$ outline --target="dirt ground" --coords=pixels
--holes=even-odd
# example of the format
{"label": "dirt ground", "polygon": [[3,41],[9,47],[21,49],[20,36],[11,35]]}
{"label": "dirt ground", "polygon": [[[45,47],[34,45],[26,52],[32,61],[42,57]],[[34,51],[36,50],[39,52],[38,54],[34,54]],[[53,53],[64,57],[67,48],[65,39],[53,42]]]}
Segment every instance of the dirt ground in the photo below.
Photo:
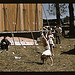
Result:
{"label": "dirt ground", "polygon": [[[74,48],[75,42],[75,38],[63,38],[62,36],[62,44],[55,44],[54,53],[53,60],[54,58],[54,65],[52,66],[50,66],[51,63],[49,59],[48,58],[47,63],[43,64],[41,64],[42,62],[40,58],[41,53],[45,50],[44,49],[42,43],[43,42],[37,43],[40,45],[36,46],[24,46],[26,47],[20,46],[16,46],[16,47],[16,51],[14,46],[12,46],[10,47],[7,53],[6,49],[5,51],[4,49],[2,53],[2,51],[0,48],[0,72],[48,72],[63,71],[75,71],[75,52]],[[17,57],[21,57],[19,59],[15,58]],[[17,53],[14,52],[18,51],[17,52]]]}

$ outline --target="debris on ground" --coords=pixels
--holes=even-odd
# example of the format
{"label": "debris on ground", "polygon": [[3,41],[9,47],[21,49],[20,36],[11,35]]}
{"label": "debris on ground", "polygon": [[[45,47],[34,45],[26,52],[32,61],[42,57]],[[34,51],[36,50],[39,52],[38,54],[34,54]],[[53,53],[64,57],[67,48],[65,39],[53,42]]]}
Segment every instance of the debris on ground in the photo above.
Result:
{"label": "debris on ground", "polygon": [[62,48],[62,46],[59,47]]}
{"label": "debris on ground", "polygon": [[26,46],[22,46],[25,48],[26,48]]}
{"label": "debris on ground", "polygon": [[59,53],[58,55],[60,55]]}
{"label": "debris on ground", "polygon": [[67,65],[63,64],[63,68],[64,67]]}
{"label": "debris on ground", "polygon": [[68,47],[70,47],[69,45]]}
{"label": "debris on ground", "polygon": [[21,57],[14,56],[16,60],[17,59],[21,59]]}
{"label": "debris on ground", "polygon": [[41,49],[39,47],[36,48]]}
{"label": "debris on ground", "polygon": [[40,42],[40,37],[38,37],[37,40],[37,42]]}
{"label": "debris on ground", "polygon": [[0,51],[1,54],[3,51]]}
{"label": "debris on ground", "polygon": [[12,54],[15,54],[13,51]]}
{"label": "debris on ground", "polygon": [[37,54],[36,56],[38,56]]}

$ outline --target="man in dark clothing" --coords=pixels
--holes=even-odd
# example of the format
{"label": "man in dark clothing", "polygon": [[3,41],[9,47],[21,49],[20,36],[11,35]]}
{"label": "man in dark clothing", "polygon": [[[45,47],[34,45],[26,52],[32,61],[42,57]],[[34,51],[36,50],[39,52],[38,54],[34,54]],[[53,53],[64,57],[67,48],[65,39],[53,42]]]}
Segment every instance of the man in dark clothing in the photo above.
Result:
{"label": "man in dark clothing", "polygon": [[6,39],[6,36],[4,36],[4,37],[1,41],[1,49],[4,49],[2,50],[6,49],[8,52],[8,46],[12,44]]}
{"label": "man in dark clothing", "polygon": [[60,32],[61,34],[61,29],[59,27],[59,25],[55,30],[56,42],[57,45],[59,41],[59,44],[61,44],[61,36]]}

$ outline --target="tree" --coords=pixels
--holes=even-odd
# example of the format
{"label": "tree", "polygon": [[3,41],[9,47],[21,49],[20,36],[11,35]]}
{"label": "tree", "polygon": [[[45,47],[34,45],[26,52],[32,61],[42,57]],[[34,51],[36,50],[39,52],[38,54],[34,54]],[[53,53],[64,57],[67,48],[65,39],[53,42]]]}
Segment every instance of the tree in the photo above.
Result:
{"label": "tree", "polygon": [[[54,14],[56,13],[57,21],[58,21],[57,24],[60,25],[60,15],[67,13],[66,8],[68,8],[68,5],[67,7],[66,3],[60,3],[62,4],[56,3],[55,4],[51,4],[51,6],[49,3],[49,6],[47,10],[50,16],[51,15],[56,15]],[[69,9],[70,19],[69,17],[70,21],[70,35],[74,35],[74,15],[73,11],[74,13],[73,7],[73,3],[70,2],[69,4]],[[56,12],[55,12],[53,11],[56,9]],[[65,18],[68,19],[68,17]]]}
{"label": "tree", "polygon": [[74,13],[73,7],[73,3],[69,3],[69,7],[70,19],[70,36],[75,36],[74,33],[74,15],[73,11]]}
{"label": "tree", "polygon": [[[66,10],[67,6],[66,3],[58,4],[60,3],[56,3],[54,4],[48,4],[48,9],[47,10],[50,16],[51,15],[55,15],[56,13],[57,20],[57,24],[60,25],[60,16],[61,16],[67,12]],[[56,11],[55,12],[55,10],[56,10]]]}
{"label": "tree", "polygon": [[59,3],[56,3],[56,14],[57,20],[57,24],[60,25],[60,12],[59,7]]}

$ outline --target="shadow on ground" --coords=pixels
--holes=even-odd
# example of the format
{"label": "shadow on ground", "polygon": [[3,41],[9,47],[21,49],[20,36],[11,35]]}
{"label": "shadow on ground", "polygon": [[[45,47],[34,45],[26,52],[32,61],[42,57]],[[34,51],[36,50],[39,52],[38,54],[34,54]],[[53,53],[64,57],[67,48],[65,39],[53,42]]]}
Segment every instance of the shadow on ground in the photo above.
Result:
{"label": "shadow on ground", "polygon": [[40,62],[23,62],[26,63],[32,63],[30,64],[34,63],[40,65],[44,64]]}
{"label": "shadow on ground", "polygon": [[61,54],[64,54],[75,55],[75,49],[71,49],[73,50],[70,50],[66,52],[62,52]]}

